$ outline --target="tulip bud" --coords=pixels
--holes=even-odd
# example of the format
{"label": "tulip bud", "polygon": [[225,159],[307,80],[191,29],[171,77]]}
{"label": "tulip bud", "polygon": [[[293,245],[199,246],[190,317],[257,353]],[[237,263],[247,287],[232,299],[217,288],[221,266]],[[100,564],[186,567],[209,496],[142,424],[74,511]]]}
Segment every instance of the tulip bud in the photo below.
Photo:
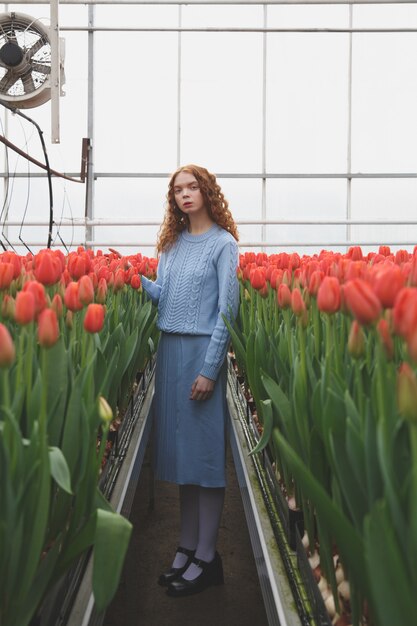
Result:
{"label": "tulip bud", "polygon": [[397,377],[397,403],[399,412],[408,420],[417,424],[417,381],[416,376],[409,364],[404,362],[400,366]]}
{"label": "tulip bud", "polygon": [[66,288],[64,299],[65,304],[68,309],[75,312],[82,309],[83,305],[79,297],[79,284],[75,282],[70,282]]}
{"label": "tulip bud", "polygon": [[365,337],[363,329],[361,325],[356,321],[358,320],[353,320],[350,330],[348,340],[348,350],[350,354],[353,358],[357,359],[361,357],[365,354]]}
{"label": "tulip bud", "polygon": [[392,337],[389,328],[388,323],[386,319],[382,318],[377,325],[377,330],[382,346],[383,346],[388,360],[392,360],[394,355],[394,347]]}
{"label": "tulip bud", "polygon": [[293,312],[297,317],[301,317],[306,309],[305,304],[300,291],[296,286],[291,293],[291,307]]}
{"label": "tulip bud", "polygon": [[277,292],[277,301],[280,308],[285,309],[289,308],[291,305],[291,292],[288,286],[284,281],[279,286]]}
{"label": "tulip bud", "polygon": [[38,318],[38,341],[41,346],[47,348],[52,347],[57,342],[59,335],[59,330],[57,317],[55,311],[52,309],[44,309],[40,314]]}
{"label": "tulip bud", "polygon": [[340,284],[337,278],[330,276],[325,276],[317,292],[317,305],[320,311],[330,314],[337,312],[340,308],[341,299],[340,294]]}
{"label": "tulip bud", "polygon": [[7,289],[10,285],[13,279],[14,272],[14,268],[13,264],[6,262],[0,262],[0,290]]}
{"label": "tulip bud", "polygon": [[130,284],[133,289],[140,289],[141,285],[141,280],[139,275],[138,274],[134,274],[131,278]]}
{"label": "tulip bud", "polygon": [[3,298],[1,309],[2,318],[14,320],[15,306],[15,301],[12,296],[8,295],[10,294],[5,294]]}
{"label": "tulip bud", "polygon": [[12,337],[6,326],[0,323],[0,368],[9,367],[13,362],[15,358],[15,348]]}
{"label": "tulip bud", "polygon": [[106,399],[102,396],[100,396],[99,399],[99,415],[103,422],[107,424],[113,419],[113,413],[111,408]]}
{"label": "tulip bud", "polygon": [[44,285],[39,282],[34,280],[30,280],[24,284],[23,288],[23,292],[28,292],[32,293],[35,299],[35,314],[38,315],[47,305],[46,294],[45,290]]}
{"label": "tulip bud", "polygon": [[372,282],[372,286],[384,309],[393,307],[396,297],[404,285],[405,278],[399,266],[394,264],[383,264],[375,267],[375,272],[373,272]]}
{"label": "tulip bud", "polygon": [[405,338],[413,334],[417,327],[417,289],[412,287],[405,287],[398,293],[393,310],[393,321],[395,333]]}
{"label": "tulip bud", "polygon": [[94,288],[93,283],[91,279],[88,275],[84,275],[79,279],[78,284],[79,285],[78,294],[79,298],[84,305],[91,303],[94,299]]}
{"label": "tulip bud", "polygon": [[63,313],[63,304],[62,299],[59,293],[56,293],[53,298],[52,300],[51,307],[55,312],[59,320],[62,317]]}
{"label": "tulip bud", "polygon": [[87,332],[94,333],[101,331],[103,327],[105,314],[104,313],[104,307],[100,304],[89,304],[87,308],[86,314],[84,320],[84,328]]}
{"label": "tulip bud", "polygon": [[96,293],[96,302],[102,304],[106,303],[107,291],[107,283],[104,277],[99,279],[97,290]]}
{"label": "tulip bud", "polygon": [[251,301],[251,297],[249,292],[245,287],[244,292],[244,299],[249,302]]}
{"label": "tulip bud", "polygon": [[15,321],[20,325],[24,325],[28,324],[34,320],[36,315],[36,303],[34,294],[30,291],[19,291],[16,297],[15,306]]}
{"label": "tulip bud", "polygon": [[250,276],[250,280],[251,286],[255,289],[260,291],[265,286],[266,282],[265,272],[262,267],[257,267],[251,271]]}
{"label": "tulip bud", "polygon": [[65,324],[66,326],[70,331],[73,327],[73,312],[70,310],[68,310],[65,317]]}
{"label": "tulip bud", "polygon": [[360,323],[365,325],[374,322],[379,318],[381,311],[381,303],[370,285],[363,280],[358,278],[349,281],[343,285],[344,301],[346,305]]}

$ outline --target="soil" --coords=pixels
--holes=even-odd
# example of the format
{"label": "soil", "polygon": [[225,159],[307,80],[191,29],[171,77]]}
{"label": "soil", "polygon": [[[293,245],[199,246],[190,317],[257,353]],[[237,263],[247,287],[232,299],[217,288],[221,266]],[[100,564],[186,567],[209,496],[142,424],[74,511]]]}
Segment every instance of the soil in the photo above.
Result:
{"label": "soil", "polygon": [[143,466],[130,517],[134,528],[118,591],[105,616],[103,626],[187,626],[192,623],[202,626],[264,626],[268,624],[252,550],[238,484],[234,468],[232,455],[229,449],[227,465],[228,481],[223,517],[220,529],[217,548],[222,557],[225,581],[224,586],[207,588],[204,592],[189,597],[173,598],[166,595],[165,589],[156,583],[159,574],[170,566],[177,543],[179,520],[178,487],[172,484],[153,481],[149,466]]}

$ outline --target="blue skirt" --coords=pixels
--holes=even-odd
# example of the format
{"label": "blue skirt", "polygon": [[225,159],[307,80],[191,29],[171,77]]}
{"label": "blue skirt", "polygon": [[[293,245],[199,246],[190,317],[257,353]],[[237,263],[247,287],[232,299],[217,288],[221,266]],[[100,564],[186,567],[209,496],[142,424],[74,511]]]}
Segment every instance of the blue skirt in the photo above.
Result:
{"label": "blue skirt", "polygon": [[228,414],[226,398],[227,370],[225,362],[218,377],[210,399],[203,401],[190,400],[191,388],[203,365],[207,348],[210,340],[208,336],[161,333],[158,348],[155,385],[155,394],[153,402],[154,423],[153,440],[153,461],[155,474],[158,479],[181,484],[191,484],[206,487],[224,487],[226,483],[225,471],[226,455],[226,433]]}

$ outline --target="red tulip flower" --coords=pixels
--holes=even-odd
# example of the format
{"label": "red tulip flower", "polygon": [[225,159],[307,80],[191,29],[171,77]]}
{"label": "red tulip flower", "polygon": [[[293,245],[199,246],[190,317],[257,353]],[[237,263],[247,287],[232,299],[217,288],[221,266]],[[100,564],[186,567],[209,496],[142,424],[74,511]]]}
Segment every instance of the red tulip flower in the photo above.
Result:
{"label": "red tulip flower", "polygon": [[365,352],[365,337],[364,332],[362,327],[357,320],[353,320],[350,330],[348,340],[348,351],[352,357],[356,359],[361,357]]}
{"label": "red tulip flower", "polygon": [[381,303],[369,283],[358,278],[347,282],[343,286],[344,302],[353,315],[361,324],[365,325],[370,324],[378,319],[381,313]]}
{"label": "red tulip flower", "polygon": [[351,261],[359,261],[363,259],[363,255],[362,250],[360,246],[351,246],[348,251],[347,256],[353,260]]}
{"label": "red tulip flower", "polygon": [[94,301],[94,288],[93,283],[91,279],[88,275],[83,275],[78,282],[79,287],[78,294],[79,298],[84,306]]}
{"label": "red tulip flower", "polygon": [[340,284],[337,278],[330,276],[325,276],[317,292],[317,304],[320,311],[330,314],[337,312],[340,308],[341,299],[340,292]]}
{"label": "red tulip flower", "polygon": [[313,271],[309,279],[308,286],[308,290],[310,294],[314,296],[317,295],[318,290],[324,277],[324,272],[320,270],[317,270]]}
{"label": "red tulip flower", "polygon": [[13,279],[14,273],[14,268],[12,264],[7,262],[0,262],[0,290],[7,289],[10,285]]}
{"label": "red tulip flower", "polygon": [[114,292],[120,291],[124,287],[125,283],[125,278],[123,269],[119,269],[115,272],[114,276],[114,280],[113,289]]}
{"label": "red tulip flower", "polygon": [[265,286],[266,282],[265,272],[262,268],[258,267],[254,269],[253,269],[250,274],[250,282],[252,287],[257,290],[260,290]]}
{"label": "red tulip flower", "polygon": [[136,274],[131,277],[131,279],[130,284],[133,289],[140,289],[141,285],[141,280],[139,275],[137,274]]}
{"label": "red tulip flower", "polygon": [[8,263],[12,264],[13,268],[13,279],[17,279],[20,276],[22,267],[22,258],[18,255],[16,253],[8,251],[0,254],[0,265],[3,263]]}
{"label": "red tulip flower", "polygon": [[79,284],[76,282],[70,282],[67,286],[65,292],[64,301],[66,308],[74,312],[83,309],[83,304],[80,299],[79,294]]}
{"label": "red tulip flower", "polygon": [[105,312],[103,305],[99,304],[89,304],[87,308],[86,314],[84,320],[84,327],[87,332],[92,333],[100,332],[103,327],[104,322]]}
{"label": "red tulip flower", "polygon": [[377,329],[380,339],[385,351],[386,355],[389,360],[392,360],[394,355],[394,346],[388,323],[386,319],[382,317],[379,321],[377,325]]}
{"label": "red tulip flower", "polygon": [[285,309],[291,307],[291,291],[286,283],[281,283],[278,288],[277,293],[277,301],[280,308]]}
{"label": "red tulip flower", "polygon": [[33,292],[29,291],[22,291],[18,292],[16,296],[15,307],[15,315],[14,313],[15,321],[20,325],[25,325],[30,323],[35,320],[36,314],[36,301]]}
{"label": "red tulip flower", "polygon": [[13,297],[6,293],[3,298],[2,304],[1,307],[1,314],[3,318],[12,320],[14,319],[15,309],[15,301]]}
{"label": "red tulip flower", "polygon": [[13,362],[15,358],[15,348],[12,337],[6,326],[0,323],[0,368],[9,367]]}
{"label": "red tulip flower", "polygon": [[107,292],[107,283],[105,279],[101,278],[99,281],[96,294],[96,302],[103,304],[106,302]]}
{"label": "red tulip flower", "polygon": [[38,341],[41,346],[47,348],[52,347],[57,342],[59,335],[58,319],[54,310],[46,307],[38,316]]}
{"label": "red tulip flower", "polygon": [[52,300],[51,307],[55,312],[59,320],[62,317],[63,313],[63,303],[60,294],[56,293],[53,298]]}
{"label": "red tulip flower", "polygon": [[35,268],[34,273],[37,280],[45,285],[52,285],[58,282],[62,273],[62,268],[60,258],[51,251],[49,250],[43,250],[35,258]]}
{"label": "red tulip flower", "polygon": [[24,284],[23,288],[23,292],[28,292],[32,293],[35,299],[35,312],[37,316],[47,305],[46,294],[45,289],[43,284],[37,281],[29,281]]}
{"label": "red tulip flower", "polygon": [[291,307],[294,314],[298,317],[302,316],[306,309],[305,303],[302,296],[301,292],[297,286],[291,291]]}
{"label": "red tulip flower", "polygon": [[78,253],[71,253],[69,256],[67,266],[68,264],[68,270],[73,279],[78,280],[82,276],[89,273],[92,267],[91,259],[87,252],[81,251]]}
{"label": "red tulip flower", "polygon": [[407,419],[413,422],[417,422],[417,381],[415,373],[408,363],[402,363],[398,371],[397,380],[397,400],[399,412]]}
{"label": "red tulip flower", "polygon": [[376,266],[371,280],[372,286],[381,303],[384,308],[389,308],[393,307],[395,300],[405,281],[404,276],[399,266],[388,262],[387,264]]}
{"label": "red tulip flower", "polygon": [[417,331],[417,288],[407,287],[401,290],[397,296],[393,310],[393,323],[395,333],[405,338],[409,337]]}

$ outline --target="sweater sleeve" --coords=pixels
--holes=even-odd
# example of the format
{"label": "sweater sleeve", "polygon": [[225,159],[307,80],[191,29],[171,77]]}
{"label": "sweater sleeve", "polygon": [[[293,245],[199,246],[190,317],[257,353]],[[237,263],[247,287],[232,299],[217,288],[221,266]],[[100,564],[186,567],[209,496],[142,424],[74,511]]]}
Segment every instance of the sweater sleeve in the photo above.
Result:
{"label": "sweater sleeve", "polygon": [[235,241],[229,241],[222,250],[219,256],[217,264],[217,273],[219,294],[218,305],[218,314],[216,324],[211,337],[207,350],[204,364],[200,372],[200,374],[212,380],[216,380],[223,364],[230,339],[229,333],[223,319],[223,315],[229,319],[236,317],[239,303],[239,289],[237,276],[238,256],[238,248]]}
{"label": "sweater sleeve", "polygon": [[156,306],[158,304],[163,282],[164,275],[165,259],[165,255],[166,254],[162,253],[159,259],[157,270],[157,277],[155,281],[153,281],[142,275],[141,278],[142,287],[151,299]]}

